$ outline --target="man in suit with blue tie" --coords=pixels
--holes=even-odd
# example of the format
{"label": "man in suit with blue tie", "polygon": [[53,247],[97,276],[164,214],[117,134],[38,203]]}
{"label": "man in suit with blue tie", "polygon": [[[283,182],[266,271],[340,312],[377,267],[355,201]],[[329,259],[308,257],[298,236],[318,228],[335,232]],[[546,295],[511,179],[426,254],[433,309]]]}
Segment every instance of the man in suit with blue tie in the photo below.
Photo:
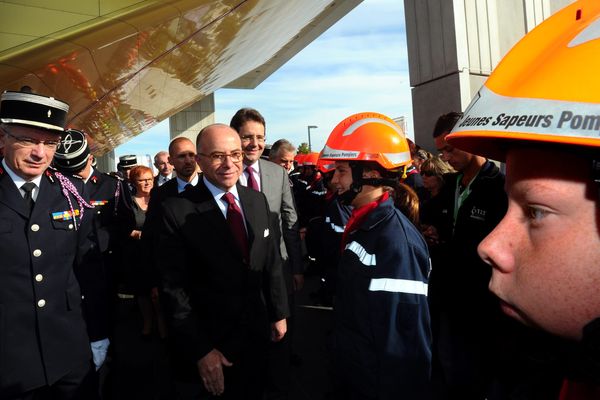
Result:
{"label": "man in suit with blue tie", "polygon": [[164,299],[170,324],[173,350],[179,357],[177,364],[192,368],[203,384],[193,396],[219,396],[226,399],[262,399],[266,349],[269,340],[278,341],[284,337],[287,328],[285,319],[288,315],[287,296],[281,270],[281,259],[277,250],[278,238],[274,233],[275,219],[271,217],[265,195],[236,184],[242,169],[243,156],[239,135],[225,124],[213,124],[201,130],[197,139],[197,160],[203,172],[202,178],[195,187],[165,200],[162,207],[162,227],[160,231],[158,259]]}

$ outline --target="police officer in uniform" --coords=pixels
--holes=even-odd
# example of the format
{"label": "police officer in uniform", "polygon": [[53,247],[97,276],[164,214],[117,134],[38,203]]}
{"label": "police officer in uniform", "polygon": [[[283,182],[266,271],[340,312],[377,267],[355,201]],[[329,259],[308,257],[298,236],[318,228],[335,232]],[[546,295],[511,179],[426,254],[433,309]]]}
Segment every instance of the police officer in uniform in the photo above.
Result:
{"label": "police officer in uniform", "polygon": [[101,173],[92,167],[94,157],[90,153],[89,139],[84,132],[73,129],[67,129],[56,151],[53,164],[60,172],[77,180],[82,180],[84,185],[82,195],[87,202],[94,206],[93,229],[97,242],[91,244],[91,251],[85,255],[86,260],[85,267],[75,271],[84,296],[83,303],[84,314],[88,328],[88,333],[93,344],[92,349],[96,368],[100,368],[105,358],[110,342],[108,338],[110,333],[109,312],[109,268],[114,264],[113,249],[114,245],[110,239],[114,237],[116,202],[119,198],[121,181],[114,177],[107,174]]}
{"label": "police officer in uniform", "polygon": [[91,211],[72,183],[58,172],[48,169],[64,129],[68,108],[67,104],[52,98],[24,92],[5,92],[0,99],[0,145],[5,155],[0,164],[0,286],[0,399],[94,399],[97,393],[90,344],[81,307],[81,290],[74,271],[90,243],[85,236],[91,235]]}

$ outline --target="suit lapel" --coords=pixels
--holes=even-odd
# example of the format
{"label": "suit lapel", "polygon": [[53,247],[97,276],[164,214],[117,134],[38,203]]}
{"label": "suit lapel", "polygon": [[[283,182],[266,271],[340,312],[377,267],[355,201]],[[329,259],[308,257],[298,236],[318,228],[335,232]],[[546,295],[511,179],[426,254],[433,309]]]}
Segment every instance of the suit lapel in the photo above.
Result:
{"label": "suit lapel", "polygon": [[248,195],[248,191],[254,189],[249,189],[242,186],[243,185],[238,184],[237,186],[238,192],[240,199],[248,233],[248,242],[251,250],[254,242],[255,236],[257,234],[256,230],[258,225],[257,215],[260,215],[259,205],[257,203],[252,197]]}
{"label": "suit lapel", "polygon": [[0,174],[0,202],[22,215],[23,217],[28,218],[29,214],[23,197],[10,177],[7,173]]}
{"label": "suit lapel", "polygon": [[196,186],[191,190],[182,192],[182,195],[195,203],[195,210],[214,228],[214,237],[229,237],[232,244],[234,243],[232,236],[226,221],[221,211],[215,201],[211,193],[201,179]]}
{"label": "suit lapel", "polygon": [[273,181],[270,168],[267,166],[265,166],[266,162],[267,161],[259,160],[260,170],[261,186],[261,190],[265,195],[268,199],[272,189],[269,183]]}

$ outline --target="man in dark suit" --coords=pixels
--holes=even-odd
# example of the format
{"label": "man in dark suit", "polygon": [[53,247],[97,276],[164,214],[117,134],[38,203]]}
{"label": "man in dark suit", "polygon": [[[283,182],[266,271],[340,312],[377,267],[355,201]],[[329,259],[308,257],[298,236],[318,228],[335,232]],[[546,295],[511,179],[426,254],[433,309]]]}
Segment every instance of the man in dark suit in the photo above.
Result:
{"label": "man in dark suit", "polygon": [[61,174],[48,169],[64,129],[68,105],[52,98],[23,92],[5,92],[0,99],[0,146],[4,151],[0,172],[0,303],[0,399],[94,399],[97,394],[89,340],[81,307],[81,291],[74,272],[89,249],[91,232],[91,210],[87,209],[74,185]]}
{"label": "man in dark suit", "polygon": [[[190,139],[183,137],[174,138],[169,147],[169,153],[168,161],[173,167],[177,175],[175,179],[171,179],[162,186],[158,187],[155,185],[152,191],[148,212],[150,212],[150,207],[153,202],[160,204],[164,198],[176,195],[184,191],[188,184],[195,187],[200,177],[197,172],[196,153],[196,148],[194,144]],[[158,211],[160,207],[153,207]],[[146,218],[148,221],[148,213]]]}
{"label": "man in dark suit", "polygon": [[273,232],[274,219],[270,215],[268,205],[264,195],[236,184],[241,173],[243,156],[239,137],[234,130],[223,124],[215,124],[202,129],[197,138],[197,160],[204,174],[197,186],[184,192],[180,196],[167,198],[162,206],[163,224],[159,239],[160,250],[157,254],[163,292],[171,324],[171,336],[175,351],[180,357],[178,364],[192,368],[201,379],[203,392],[226,399],[262,399],[266,347],[270,332],[271,340],[280,341],[286,333],[287,297],[281,269],[281,261],[277,248],[278,239]]}
{"label": "man in dark suit", "polygon": [[166,151],[159,151],[154,157],[154,165],[157,169],[158,173],[154,179],[154,187],[158,187],[161,186],[173,178],[173,171],[174,167],[171,163],[169,159],[169,153]]}
{"label": "man in dark suit", "polygon": [[[177,176],[161,186],[152,188],[144,226],[142,240],[144,242],[149,254],[153,253],[152,248],[157,245],[158,235],[158,231],[160,227],[161,215],[161,206],[165,199],[179,195],[180,193],[189,188],[197,185],[200,176],[197,172],[196,153],[196,147],[190,139],[183,137],[177,137],[169,144],[169,161],[173,166]],[[150,260],[153,265],[155,260]]]}
{"label": "man in dark suit", "polygon": [[[168,161],[173,167],[177,174],[175,178],[168,181],[160,187],[156,186],[151,191],[149,204],[146,213],[146,217],[142,233],[142,244],[149,259],[144,264],[150,269],[145,273],[150,277],[151,283],[151,298],[154,303],[158,305],[159,297],[157,271],[157,259],[153,256],[154,250],[159,245],[158,238],[162,216],[161,212],[162,204],[167,198],[177,196],[185,190],[197,185],[199,178],[197,171],[196,154],[196,146],[190,139],[183,137],[178,137],[171,141],[169,148],[169,156]],[[159,321],[159,332],[163,323]]]}
{"label": "man in dark suit", "polygon": [[[244,170],[240,177],[241,184],[261,192],[266,196],[271,213],[277,216],[279,229],[281,233],[280,246],[280,251],[283,261],[283,268],[289,296],[288,301],[293,309],[293,292],[301,289],[304,283],[304,268],[302,260],[302,250],[299,230],[298,217],[287,171],[279,165],[260,158],[265,148],[265,121],[263,117],[257,110],[250,108],[242,108],[236,112],[229,125],[237,131],[240,137],[244,154]],[[292,324],[290,324],[290,332],[283,341],[271,345],[269,351],[268,386],[269,398],[286,398],[289,389]]]}

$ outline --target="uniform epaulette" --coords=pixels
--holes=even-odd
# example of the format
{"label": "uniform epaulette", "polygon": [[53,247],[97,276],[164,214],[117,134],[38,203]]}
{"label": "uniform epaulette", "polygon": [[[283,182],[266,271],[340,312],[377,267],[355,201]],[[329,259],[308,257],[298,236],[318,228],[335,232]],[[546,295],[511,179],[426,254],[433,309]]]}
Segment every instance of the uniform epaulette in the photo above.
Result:
{"label": "uniform epaulette", "polygon": [[101,175],[111,177],[109,178],[120,179],[122,180],[122,178],[120,178],[109,173],[104,172],[100,172]]}
{"label": "uniform epaulette", "polygon": [[108,175],[119,180],[120,181],[124,181],[125,179],[119,175],[119,174],[115,172],[112,172],[107,174]]}

